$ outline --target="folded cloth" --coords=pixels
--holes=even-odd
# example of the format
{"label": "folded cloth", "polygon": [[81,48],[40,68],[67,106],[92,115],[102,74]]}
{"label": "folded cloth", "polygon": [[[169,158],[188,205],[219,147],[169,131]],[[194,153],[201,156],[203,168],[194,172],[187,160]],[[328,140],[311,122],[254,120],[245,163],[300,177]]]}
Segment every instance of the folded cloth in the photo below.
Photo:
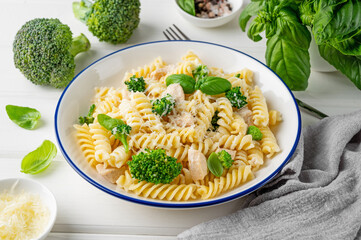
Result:
{"label": "folded cloth", "polygon": [[182,239],[312,239],[342,240],[347,239],[361,239],[361,111],[355,113],[327,118],[312,126],[307,127],[304,131],[296,151],[292,158],[277,176],[269,183],[254,193],[246,197],[245,201],[249,201],[248,206],[230,215],[200,224],[182,233],[178,237]]}

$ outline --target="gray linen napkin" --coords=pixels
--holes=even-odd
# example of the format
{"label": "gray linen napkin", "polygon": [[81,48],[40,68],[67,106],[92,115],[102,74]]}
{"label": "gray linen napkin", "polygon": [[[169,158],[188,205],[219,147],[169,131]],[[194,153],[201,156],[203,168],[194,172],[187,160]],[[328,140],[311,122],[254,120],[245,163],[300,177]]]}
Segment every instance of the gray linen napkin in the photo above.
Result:
{"label": "gray linen napkin", "polygon": [[314,125],[306,128],[303,133],[297,149],[293,157],[276,178],[254,193],[246,197],[248,207],[228,216],[212,220],[198,225],[182,233],[178,237],[182,239],[332,239],[361,239],[361,111],[350,114],[332,117],[325,119]]}

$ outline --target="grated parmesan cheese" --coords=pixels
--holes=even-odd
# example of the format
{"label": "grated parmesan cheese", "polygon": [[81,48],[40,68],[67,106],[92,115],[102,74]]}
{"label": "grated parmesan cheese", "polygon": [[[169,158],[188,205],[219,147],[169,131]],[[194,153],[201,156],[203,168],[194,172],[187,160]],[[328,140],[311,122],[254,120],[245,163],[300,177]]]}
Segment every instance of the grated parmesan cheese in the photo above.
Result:
{"label": "grated parmesan cheese", "polygon": [[49,210],[42,202],[39,196],[23,192],[18,194],[15,194],[11,192],[6,192],[0,193],[0,240],[21,240],[36,239],[44,230],[49,220],[50,215]]}

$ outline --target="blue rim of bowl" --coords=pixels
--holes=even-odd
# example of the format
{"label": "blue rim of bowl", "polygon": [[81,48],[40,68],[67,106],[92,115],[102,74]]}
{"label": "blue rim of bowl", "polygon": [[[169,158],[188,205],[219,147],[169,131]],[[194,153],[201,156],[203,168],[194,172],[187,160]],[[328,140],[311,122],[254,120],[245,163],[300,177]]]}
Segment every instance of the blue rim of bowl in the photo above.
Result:
{"label": "blue rim of bowl", "polygon": [[[63,155],[71,167],[82,177],[92,185],[113,196],[131,202],[149,206],[165,208],[181,209],[184,208],[195,208],[211,206],[221,204],[244,196],[260,188],[273,178],[284,166],[290,159],[295,151],[300,138],[301,128],[301,118],[299,109],[294,96],[292,92],[279,76],[271,69],[263,63],[255,58],[247,54],[233,48],[218,44],[204,41],[184,40],[175,40],[171,41],[167,40],[155,41],[142,43],[117,50],[93,62],[76,75],[73,79],[67,86],[62,93],[57,104],[54,118],[56,139]],[[68,155],[63,146],[60,139],[57,124],[57,120],[59,111],[59,107],[64,96],[68,89],[81,73],[93,65],[102,60],[116,53],[140,46],[145,45],[164,43],[168,43],[170,42],[189,42],[205,44],[221,47],[237,52],[255,60],[273,72],[284,85],[289,92],[293,100],[297,112],[298,124],[297,137],[290,152],[281,165],[272,173],[260,182],[253,186],[233,195],[214,200],[209,200],[205,202],[193,202],[185,203],[181,202],[167,203],[153,202],[128,196],[121,194],[103,186],[92,179],[81,170],[75,164]]]}

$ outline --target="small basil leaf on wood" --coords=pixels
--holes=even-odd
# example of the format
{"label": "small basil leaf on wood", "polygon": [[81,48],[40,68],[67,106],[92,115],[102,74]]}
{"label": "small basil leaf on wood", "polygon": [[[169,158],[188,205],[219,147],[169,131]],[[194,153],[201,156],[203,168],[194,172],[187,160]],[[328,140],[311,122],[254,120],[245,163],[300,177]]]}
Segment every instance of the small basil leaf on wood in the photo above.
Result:
{"label": "small basil leaf on wood", "polygon": [[36,174],[41,172],[45,170],[50,164],[55,157],[57,153],[57,149],[55,145],[55,144],[48,140],[45,140],[40,147],[26,155],[23,159],[21,165],[21,172],[28,174]]}
{"label": "small basil leaf on wood", "polygon": [[6,107],[6,111],[10,119],[15,123],[21,127],[29,130],[34,129],[37,124],[39,119],[40,119],[41,115],[39,111],[33,108],[17,106],[13,105],[7,105]]}
{"label": "small basil leaf on wood", "polygon": [[194,16],[196,15],[195,8],[195,4],[194,0],[178,0],[178,5],[186,12]]}
{"label": "small basil leaf on wood", "polygon": [[119,125],[125,124],[122,120],[118,119],[112,118],[105,114],[98,114],[97,119],[100,125],[107,129],[107,130],[111,131],[116,127]]}
{"label": "small basil leaf on wood", "polygon": [[199,89],[204,93],[210,95],[215,95],[223,93],[231,89],[232,85],[231,84],[228,80],[223,78],[211,76],[204,78],[204,82],[200,85]]}
{"label": "small basil leaf on wood", "polygon": [[221,162],[218,157],[216,153],[212,152],[214,153],[211,153],[207,161],[207,166],[211,173],[217,177],[219,177],[223,174],[223,170],[224,170]]}
{"label": "small basil leaf on wood", "polygon": [[336,49],[329,45],[320,45],[319,48],[320,55],[327,61],[337,69],[340,71],[350,79],[356,86],[358,88],[361,90],[361,58],[358,56],[350,56],[344,55]]}
{"label": "small basil leaf on wood", "polygon": [[184,93],[189,94],[193,93],[195,90],[195,86],[196,82],[195,81],[191,76],[184,74],[173,74],[169,76],[168,76],[166,80],[166,85],[168,86],[175,83],[179,83],[182,86]]}

